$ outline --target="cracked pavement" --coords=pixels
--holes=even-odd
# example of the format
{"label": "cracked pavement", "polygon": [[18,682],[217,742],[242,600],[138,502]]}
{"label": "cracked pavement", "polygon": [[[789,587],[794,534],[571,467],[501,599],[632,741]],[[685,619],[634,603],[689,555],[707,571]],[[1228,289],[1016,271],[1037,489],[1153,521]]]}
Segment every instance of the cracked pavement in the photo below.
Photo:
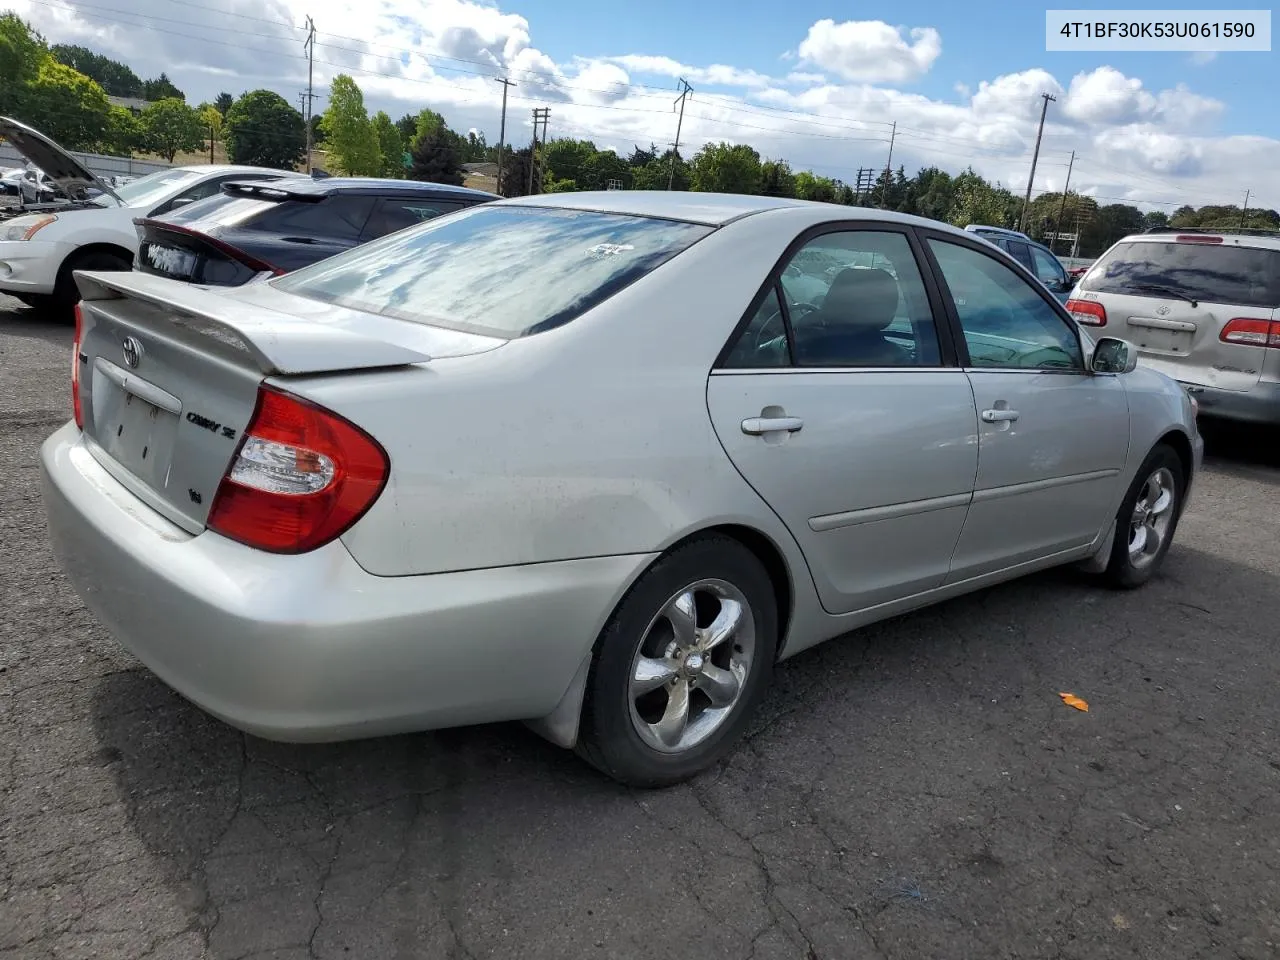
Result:
{"label": "cracked pavement", "polygon": [[[182,701],[120,650],[71,592],[48,550],[35,464],[39,442],[69,417],[69,330],[0,299],[0,653],[0,959],[187,960],[650,957],[932,960],[936,959],[1280,958],[1280,708],[1277,704],[1280,447],[1276,434],[1218,430],[1210,435],[1210,457],[1161,578],[1136,593],[1103,592],[1069,571],[1046,573],[861,631],[785,662],[748,740],[721,766],[688,785],[657,793],[622,789],[515,724],[323,746],[283,746],[243,736]],[[1063,706],[1060,690],[1086,698],[1088,714]]]}

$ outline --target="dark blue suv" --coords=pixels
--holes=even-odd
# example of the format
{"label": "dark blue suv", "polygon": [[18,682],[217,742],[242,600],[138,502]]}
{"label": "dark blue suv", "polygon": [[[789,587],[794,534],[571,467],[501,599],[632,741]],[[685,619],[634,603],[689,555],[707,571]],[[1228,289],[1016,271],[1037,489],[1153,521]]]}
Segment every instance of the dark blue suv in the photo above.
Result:
{"label": "dark blue suv", "polygon": [[382,236],[457,210],[498,199],[496,195],[461,187],[405,180],[330,177],[322,179],[289,179],[226,183],[221,193],[156,217],[134,220],[140,243],[134,266],[136,270],[203,285],[238,286],[263,273],[284,274]]}

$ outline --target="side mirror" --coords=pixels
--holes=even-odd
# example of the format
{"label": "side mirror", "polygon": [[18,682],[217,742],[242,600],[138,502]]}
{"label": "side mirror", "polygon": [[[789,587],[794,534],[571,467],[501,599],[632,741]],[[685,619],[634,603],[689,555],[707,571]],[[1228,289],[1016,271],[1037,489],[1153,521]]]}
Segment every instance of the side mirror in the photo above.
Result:
{"label": "side mirror", "polygon": [[1136,348],[1129,342],[1118,338],[1104,337],[1097,341],[1091,359],[1091,368],[1095,373],[1120,374],[1132,372],[1137,367],[1138,357]]}

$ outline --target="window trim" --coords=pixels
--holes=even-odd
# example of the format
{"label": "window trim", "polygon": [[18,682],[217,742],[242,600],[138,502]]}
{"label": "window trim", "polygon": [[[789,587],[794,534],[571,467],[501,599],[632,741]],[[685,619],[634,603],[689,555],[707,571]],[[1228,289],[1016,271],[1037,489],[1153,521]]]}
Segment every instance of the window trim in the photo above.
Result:
{"label": "window trim", "polygon": [[[711,372],[744,375],[763,373],[860,373],[891,370],[921,372],[957,368],[961,360],[943,289],[938,286],[928,251],[912,225],[887,221],[857,219],[824,221],[806,228],[790,241],[765,277],[713,362]],[[794,342],[789,311],[781,285],[782,273],[798,251],[815,238],[830,234],[848,232],[898,233],[906,238],[925,289],[939,348],[939,364],[927,366],[800,366],[795,363]],[[789,366],[763,368],[726,367],[734,345],[747,328],[770,291],[776,291],[781,305],[788,343]]]}
{"label": "window trim", "polygon": [[[1081,337],[1080,328],[1061,302],[1048,291],[1043,284],[1010,254],[1002,258],[968,238],[926,227],[917,227],[922,246],[935,279],[945,294],[945,310],[955,343],[960,366],[967,372],[1030,374],[1042,375],[1053,374],[1072,376],[1091,375],[1088,359],[1089,354]],[[975,367],[972,362],[952,294],[937,260],[929,244],[930,239],[966,248],[1014,270],[1064,324],[1075,340],[1081,359],[1081,367],[1076,370],[1048,367],[1019,368],[1003,367]]]}

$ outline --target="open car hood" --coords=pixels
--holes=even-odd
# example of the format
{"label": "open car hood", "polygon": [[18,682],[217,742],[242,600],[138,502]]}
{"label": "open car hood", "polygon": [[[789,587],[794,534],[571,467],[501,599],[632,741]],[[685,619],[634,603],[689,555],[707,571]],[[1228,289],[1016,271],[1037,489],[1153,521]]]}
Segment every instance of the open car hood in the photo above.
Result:
{"label": "open car hood", "polygon": [[100,179],[78,160],[53,141],[29,126],[11,118],[0,116],[0,138],[11,144],[58,186],[68,198],[74,201],[85,201],[89,199],[88,192],[89,188],[96,188],[123,205],[119,197],[111,187]]}

